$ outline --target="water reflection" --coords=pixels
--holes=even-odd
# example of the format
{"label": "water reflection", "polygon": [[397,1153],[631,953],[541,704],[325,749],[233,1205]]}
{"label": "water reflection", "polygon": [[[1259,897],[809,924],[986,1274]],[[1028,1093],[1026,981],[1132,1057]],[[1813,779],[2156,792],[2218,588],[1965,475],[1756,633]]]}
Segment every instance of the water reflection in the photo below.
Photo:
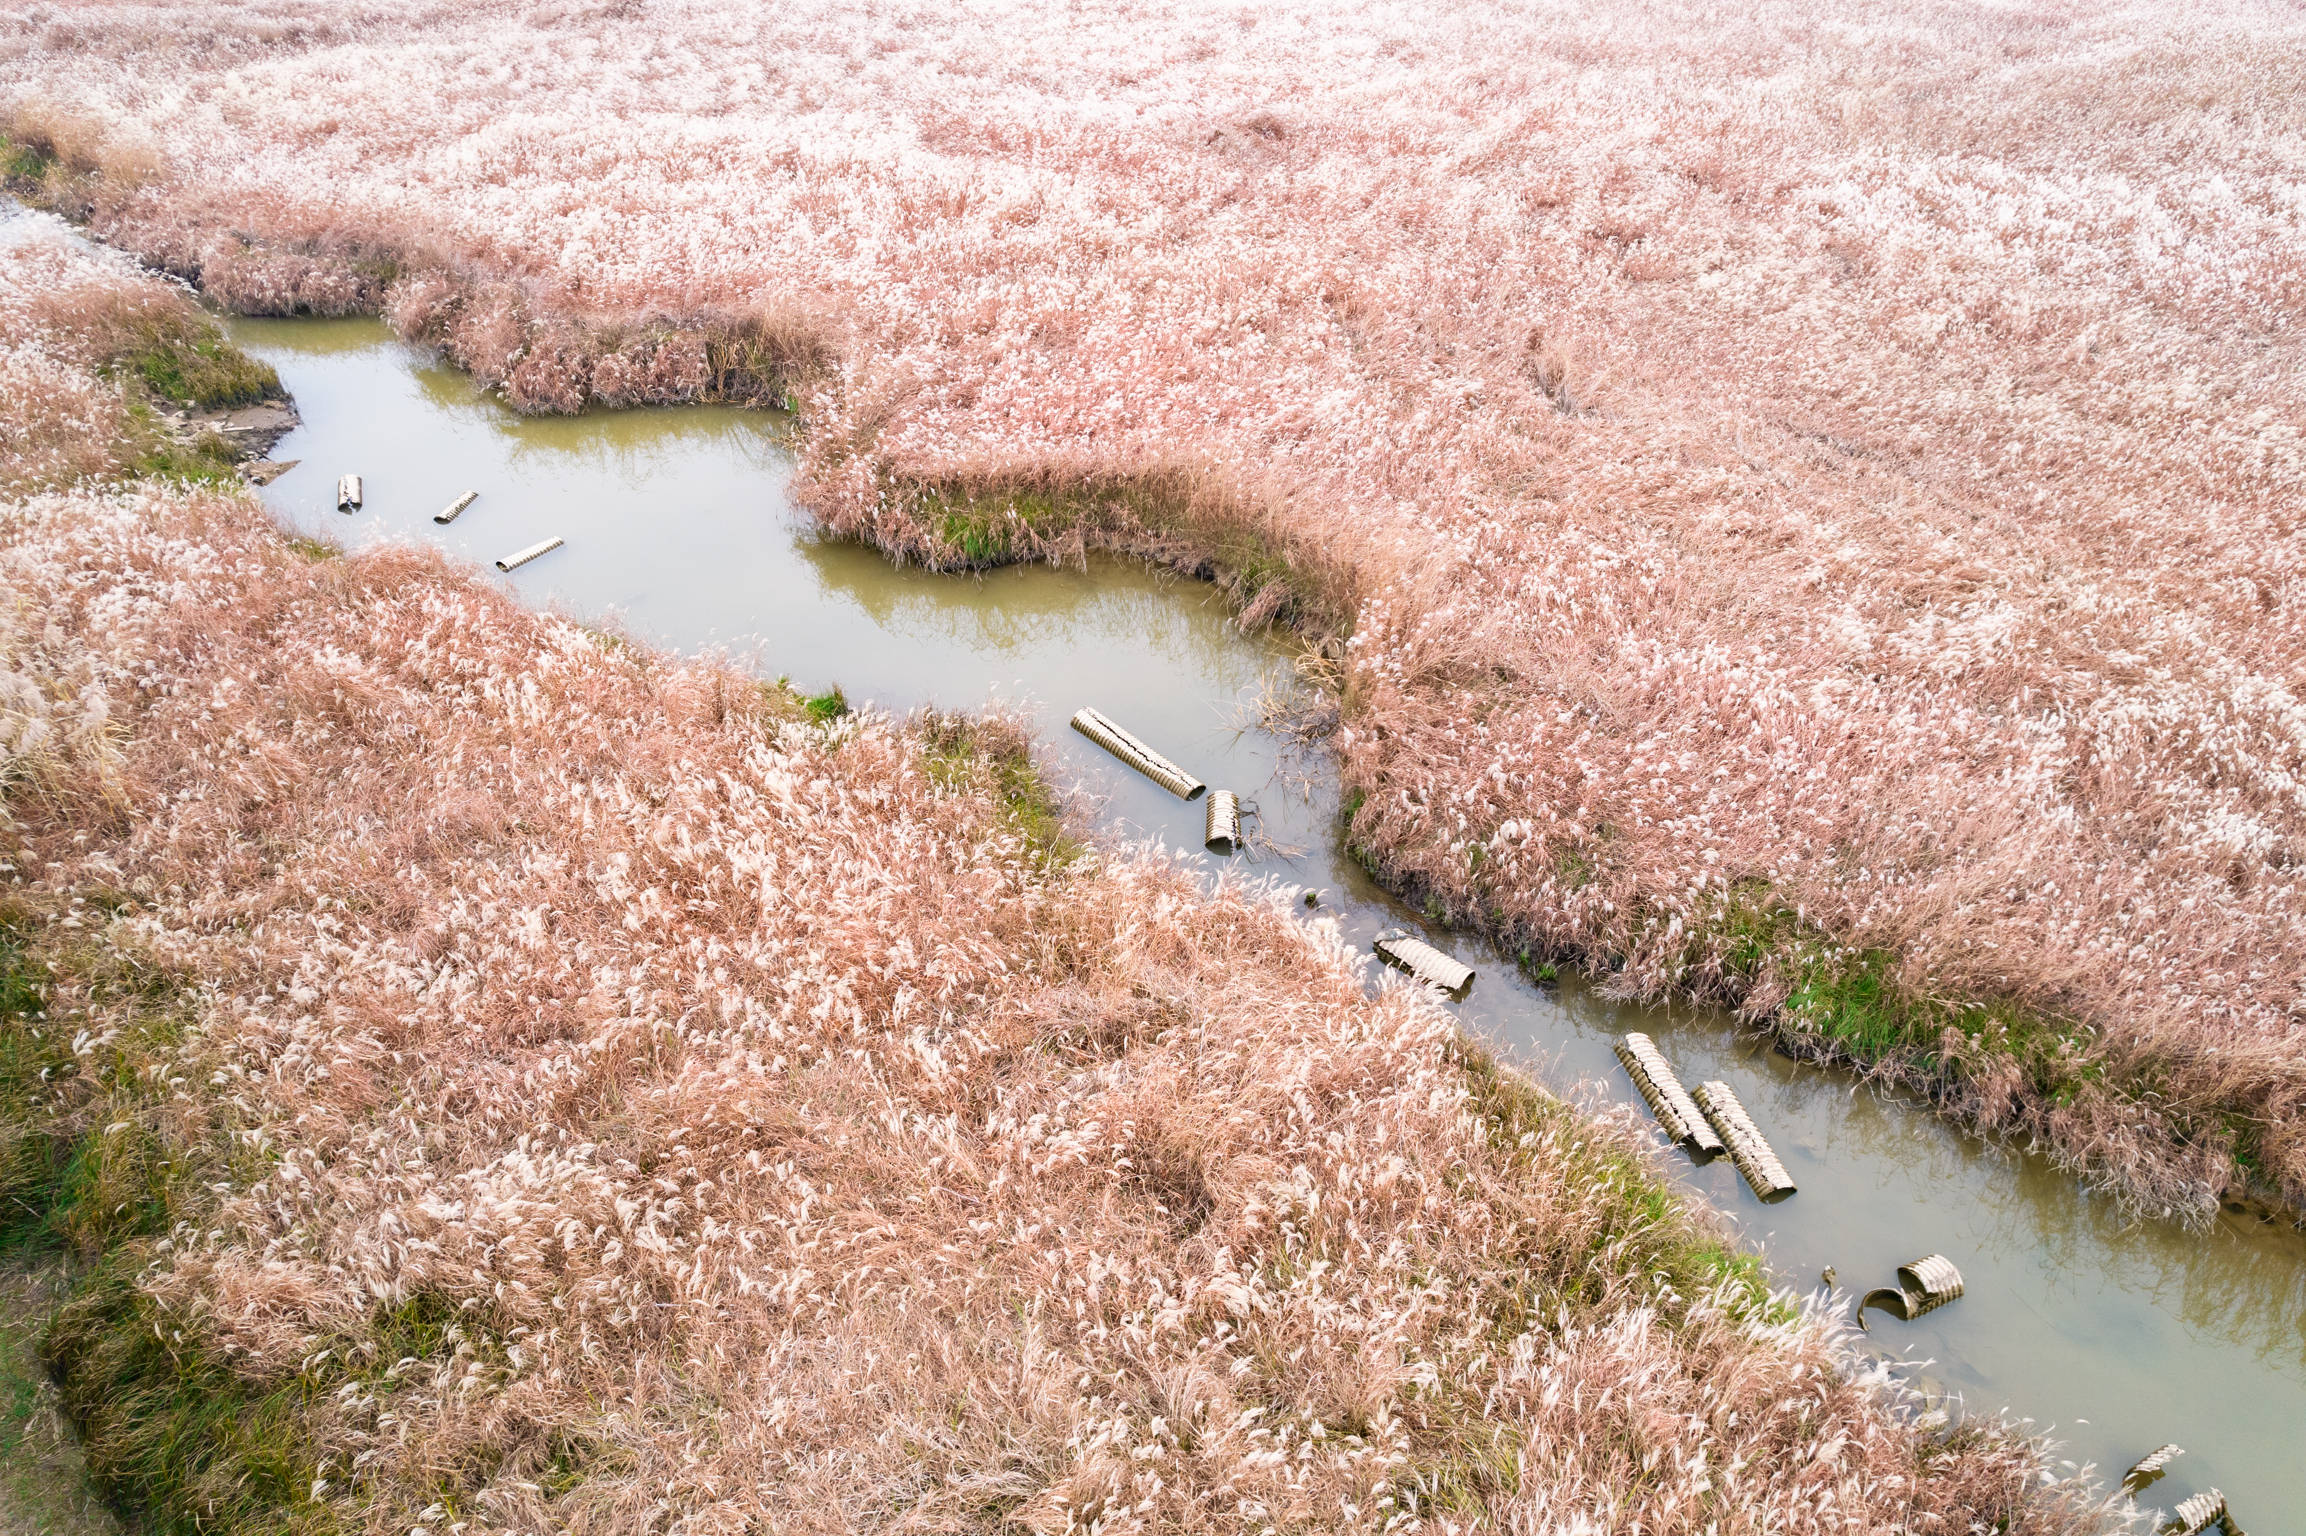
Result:
{"label": "water reflection", "polygon": [[1098,558],[1087,570],[1012,567],[981,574],[957,574],[929,583],[891,580],[888,560],[870,548],[804,533],[794,538],[793,548],[816,575],[826,596],[846,599],[878,629],[918,645],[959,648],[980,655],[1080,646],[1091,640],[1141,643],[1151,658],[1206,676],[1241,650],[1241,642],[1219,623],[1178,622],[1180,605],[1209,607],[1208,588],[1165,580],[1134,565]]}

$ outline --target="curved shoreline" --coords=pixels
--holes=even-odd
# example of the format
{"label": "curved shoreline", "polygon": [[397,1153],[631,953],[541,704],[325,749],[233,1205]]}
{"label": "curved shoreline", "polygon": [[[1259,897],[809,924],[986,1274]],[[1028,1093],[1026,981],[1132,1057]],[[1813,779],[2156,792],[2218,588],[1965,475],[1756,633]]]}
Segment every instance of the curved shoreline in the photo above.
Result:
{"label": "curved shoreline", "polygon": [[[1898,957],[1851,953],[1780,908],[1724,908],[1713,927],[1675,924],[1700,962],[1680,985],[1647,983],[1624,994],[1642,1000],[1682,999],[1729,1008],[1747,1025],[1799,1052],[1849,1063],[1925,1094],[1951,1123],[2045,1151],[2083,1180],[2148,1213],[2203,1223],[2223,1204],[2241,1203],[2306,1229],[2306,1189],[2269,1181],[2248,1152],[2255,1127],[2281,1124],[2267,1109],[2293,1087],[2289,1076],[2241,1083],[2212,1072],[2226,1097],[2163,1093],[2163,1084],[2202,1065],[2176,1055],[2106,1057],[2101,1030],[2003,998],[1918,996],[1894,978]],[[828,530],[930,570],[967,570],[1112,552],[1217,583],[1250,623],[1285,625],[1346,680],[1339,727],[1360,723],[1342,652],[1369,577],[1307,554],[1220,476],[1185,467],[1120,481],[1056,469],[996,474],[976,483],[908,481],[873,456],[871,443],[802,435],[802,501]],[[516,410],[547,413],[681,401],[747,405],[790,401],[831,415],[832,326],[791,314],[584,324],[528,310],[518,283],[440,267],[379,240],[352,254],[246,245],[249,262],[270,269],[287,309],[235,308],[233,292],[214,293],[198,262],[134,247],[131,226],[129,249],[240,313],[373,314],[501,393]],[[1534,932],[1517,914],[1490,912],[1475,875],[1436,880],[1434,866],[1457,867],[1431,840],[1364,859],[1386,890],[1511,954],[1575,966],[1604,987],[1624,968],[1622,952]],[[654,380],[635,390],[593,391],[595,368],[623,357],[621,379]],[[1349,796],[1378,788],[1355,777],[1385,771],[1341,753]],[[488,353],[456,322],[485,313],[492,327]],[[105,227],[98,195],[60,209]],[[1787,1001],[1796,994],[1826,999],[1805,1017]],[[1867,997],[1859,1009],[1834,1000],[1856,989]],[[1347,847],[1363,845],[1349,817]]]}

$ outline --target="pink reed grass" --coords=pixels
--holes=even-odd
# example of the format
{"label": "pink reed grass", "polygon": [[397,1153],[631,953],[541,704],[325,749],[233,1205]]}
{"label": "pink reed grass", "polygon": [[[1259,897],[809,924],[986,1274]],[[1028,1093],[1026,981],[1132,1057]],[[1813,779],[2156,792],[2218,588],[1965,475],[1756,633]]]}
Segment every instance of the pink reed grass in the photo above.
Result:
{"label": "pink reed grass", "polygon": [[[944,782],[905,729],[875,718],[819,727],[745,677],[610,646],[415,551],[316,560],[277,537],[250,496],[147,485],[0,498],[1,699],[51,716],[40,777],[10,779],[10,901],[63,963],[46,1015],[85,1065],[58,1089],[59,1128],[110,1136],[131,1114],[189,1167],[231,1171],[187,1201],[138,1282],[179,1337],[257,1383],[324,1380],[299,1412],[324,1461],[309,1496],[353,1529],[659,1531],[1027,1530],[2069,1531],[2092,1521],[2072,1489],[2044,1488],[2039,1449],[1990,1425],[1933,1428],[1814,1317],[1758,1313],[1735,1285],[1676,1289],[1688,1218],[1639,1223],[1637,1137],[1511,1087],[1478,1098],[1441,1011],[1400,984],[1377,991],[1329,929],[1148,859],[1112,853],[1050,878],[1006,823],[989,784]],[[121,958],[170,979],[182,1032],[138,1033],[148,993],[84,979]],[[430,1354],[398,1359],[385,1310],[425,1296],[458,1320]]]}
{"label": "pink reed grass", "polygon": [[[906,485],[1176,480],[1215,489],[1295,547],[1348,571],[1363,602],[1347,670],[1346,778],[1369,798],[1356,833],[1397,875],[1555,950],[1616,961],[1624,989],[1725,989],[1766,1010],[1789,978],[1731,986],[1714,923],[1727,892],[1758,893],[1848,948],[1891,952],[1914,995],[2000,998],[2077,1024],[2091,1049],[2196,1124],[2250,1123],[2263,1173],[2306,1205],[2306,943],[2301,521],[2300,23],[2255,4],[1598,6],[860,8],[802,4],[550,7],[525,13],[85,5],[47,11],[3,45],[23,124],[94,168],[84,207],[109,232],[250,310],[381,308],[535,409],[682,395],[718,378],[695,320],[730,316],[832,359],[804,398],[814,497],[833,526],[934,554]],[[2167,1203],[2201,1205],[2225,1175],[2226,1131],[2173,1150],[2162,1113],[2135,1097],[2051,1107],[1986,1064],[1967,1101]]]}

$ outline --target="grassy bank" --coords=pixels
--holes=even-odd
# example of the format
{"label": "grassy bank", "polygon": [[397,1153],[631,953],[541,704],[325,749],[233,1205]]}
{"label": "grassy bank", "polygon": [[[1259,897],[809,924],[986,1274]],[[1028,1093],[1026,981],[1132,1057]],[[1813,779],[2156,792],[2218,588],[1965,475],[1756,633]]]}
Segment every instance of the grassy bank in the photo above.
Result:
{"label": "grassy bank", "polygon": [[1936,1427],[1850,1364],[1830,1330],[1766,1296],[1749,1261],[1663,1191],[1632,1127],[1592,1122],[1468,1051],[1430,1001],[1366,979],[1323,931],[1239,892],[1204,893],[1169,866],[1079,851],[1013,727],[940,717],[906,727],[590,634],[415,551],[312,559],[269,528],[245,492],[144,480],[0,502],[0,577],[26,600],[5,618],[8,875],[0,1112],[11,1228],[70,1273],[43,1345],[99,1486],[145,1528],[209,1532],[491,1527],[710,1532],[876,1528],[1461,1529],[1584,1520],[1794,1530],[1827,1506],[1887,1525],[2087,1529],[2077,1493],[2043,1483],[2038,1449],[1992,1426]]}
{"label": "grassy bank", "polygon": [[[327,0],[308,32],[215,34],[191,10],[110,5],[1,39],[14,126],[42,195],[239,310],[383,313],[531,410],[684,398],[797,398],[817,509],[904,557],[956,565],[1140,543],[1314,633],[1346,635],[1344,774],[1373,807],[1358,835],[1392,879],[1650,994],[1719,983],[1751,1008],[1890,985],[1902,1022],[1841,1030],[1850,1048],[1921,1039],[1946,998],[2089,1042],[2113,1089],[2046,1081],[2027,1051],[1960,1047],[1980,1104],[2009,1084],[2052,1147],[2155,1202],[2202,1209],[2241,1157],[2295,1202],[2306,1189],[2306,1071],[2295,1044],[2306,872],[2293,682],[2301,659],[2298,421],[2306,407],[2287,181],[2302,132],[2276,86],[2306,53],[2306,32],[2245,6],[2124,3],[2082,24],[1969,7],[1908,16],[1891,55],[1839,8],[1802,0],[1762,35],[1725,13],[1454,1],[1430,18],[1363,3],[1277,9],[1246,28],[1199,5],[935,17],[890,50],[851,5],[700,2],[645,40],[581,8],[512,29],[490,13],[382,18]],[[1736,983],[1723,891],[1766,881],[1779,964]],[[464,82],[452,104],[395,87],[445,73]],[[324,69],[360,107],[318,102],[303,82]]]}
{"label": "grassy bank", "polygon": [[[2278,1220],[2306,1221],[2306,1203],[2268,1167],[2262,1138],[2288,1114],[2281,1081],[2137,1044],[2067,1014],[2015,996],[1939,982],[1892,947],[1851,944],[1783,902],[1764,880],[1747,880],[1702,899],[1650,911],[1636,897],[1617,912],[1601,941],[1539,927],[1498,899],[1479,854],[1416,847],[1380,856],[1357,833],[1357,814],[1368,798],[1354,791],[1340,833],[1371,877],[1421,907],[1430,919],[1481,933],[1533,975],[1575,970],[1612,996],[1719,1005],[1796,1057],[1849,1068],[1883,1084],[1924,1096],[1959,1125],[2035,1147],[2109,1194],[2153,1213],[2201,1220],[2219,1204]],[[1599,873],[1579,859],[1556,859],[1555,869],[1574,890],[1593,884]]]}
{"label": "grassy bank", "polygon": [[[1206,466],[1172,464],[1125,474],[1064,457],[1046,468],[923,475],[881,442],[887,412],[859,397],[820,316],[699,314],[683,325],[565,324],[535,301],[423,253],[330,239],[243,248],[250,264],[306,274],[289,309],[343,306],[386,313],[406,336],[438,346],[528,410],[677,399],[792,400],[804,407],[805,488],[829,529],[938,570],[1082,558],[1090,548],[1138,555],[1222,585],[1248,625],[1281,623],[1338,666],[1325,677],[1342,701],[1345,781],[1363,797],[1413,783],[1424,807],[1451,801],[1452,814],[1376,814],[1348,833],[1382,883],[1547,964],[1572,965],[1629,997],[1686,997],[1733,1006],[1796,1052],[1849,1063],[1928,1094],[1961,1124],[2035,1142],[2067,1166],[2149,1210],[2201,1218],[2223,1197],[2306,1216],[2299,1132],[2306,1071],[2278,1042],[2210,1043],[2090,983],[2053,951],[2028,954],[1970,924],[1881,908],[1871,888],[1789,872],[1788,863],[1863,864],[1847,831],[1743,846],[1727,864],[1706,847],[1642,848],[1628,825],[1693,824],[1677,805],[1603,808],[1589,821],[1567,812],[1591,787],[1502,794],[1498,765],[1443,783],[1432,768],[1486,734],[1449,723],[1514,714],[1529,677],[1460,633],[1432,646],[1392,642],[1348,652],[1365,599],[1396,600],[1394,568],[1331,541],[1270,490]],[[51,137],[17,154],[20,188],[57,206],[91,215],[135,177],[105,163],[102,144],[74,152]],[[225,449],[154,437],[133,458],[141,470],[196,476],[224,473]],[[1903,866],[1976,885],[2001,855],[1929,849]],[[177,263],[227,302],[259,310],[284,307],[219,272]],[[1585,681],[1554,694],[1575,704],[1528,729],[1609,717]],[[1496,844],[1500,829],[1554,821],[1542,852]],[[107,366],[165,373],[149,349],[124,351]],[[1778,794],[1795,771],[1779,764],[1754,792]],[[2041,921],[2021,899],[2000,927]],[[1500,881],[1497,859],[1519,858],[1522,879]],[[177,339],[165,357],[198,356],[197,343]],[[1419,723],[1414,745],[1396,727],[1403,716]]]}

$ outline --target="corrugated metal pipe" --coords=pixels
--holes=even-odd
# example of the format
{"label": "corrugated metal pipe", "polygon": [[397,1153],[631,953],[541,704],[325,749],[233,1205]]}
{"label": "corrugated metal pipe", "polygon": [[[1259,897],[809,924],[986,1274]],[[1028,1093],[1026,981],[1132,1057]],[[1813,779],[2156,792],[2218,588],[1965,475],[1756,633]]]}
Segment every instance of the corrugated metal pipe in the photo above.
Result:
{"label": "corrugated metal pipe", "polygon": [[2121,1485],[2124,1492],[2135,1493],[2163,1476],[2170,1461],[2184,1454],[2183,1448],[2175,1443],[2165,1443],[2133,1464],[2124,1475]]}
{"label": "corrugated metal pipe", "polygon": [[351,512],[360,509],[363,503],[363,488],[361,475],[347,474],[340,477],[337,490],[337,509],[341,512]]}
{"label": "corrugated metal pipe", "polygon": [[1205,785],[1096,709],[1084,707],[1072,718],[1071,725],[1134,770],[1150,778],[1172,793],[1189,802],[1200,797],[1207,790]]}
{"label": "corrugated metal pipe", "polygon": [[1960,1298],[1965,1286],[1958,1269],[1942,1255],[1931,1255],[1896,1269],[1897,1288],[1877,1288],[1867,1293],[1859,1302],[1858,1321],[1864,1329],[1866,1309],[1879,1306],[1908,1322]]}
{"label": "corrugated metal pipe", "polygon": [[2195,1536],[2215,1524],[2222,1524],[2230,1536],[2236,1536],[2235,1526],[2228,1511],[2226,1497],[2218,1490],[2213,1488],[2196,1494],[2180,1503],[2173,1513],[2173,1523],[2166,1529],[2178,1536]]}
{"label": "corrugated metal pipe", "polygon": [[498,559],[495,563],[498,570],[506,572],[516,569],[562,546],[565,541],[560,537],[554,536],[527,547],[511,555]]}
{"label": "corrugated metal pipe", "polygon": [[1210,851],[1229,855],[1238,851],[1243,844],[1241,807],[1236,792],[1219,788],[1208,794],[1205,828],[1205,845]]}
{"label": "corrugated metal pipe", "polygon": [[1797,1192],[1794,1182],[1729,1085],[1715,1079],[1699,1084],[1691,1096],[1727,1146],[1735,1165],[1759,1198],[1767,1204],[1785,1199]]}
{"label": "corrugated metal pipe", "polygon": [[433,517],[436,524],[446,525],[455,521],[477,498],[478,492],[468,490],[461,495],[445,509]]}
{"label": "corrugated metal pipe", "polygon": [[1724,1144],[1697,1106],[1651,1038],[1637,1031],[1623,1036],[1613,1049],[1646,1103],[1671,1140],[1706,1158],[1725,1151]]}
{"label": "corrugated metal pipe", "polygon": [[1404,929],[1389,929],[1373,940],[1373,951],[1383,960],[1407,972],[1420,981],[1439,988],[1454,1000],[1462,999],[1469,990],[1476,974],[1474,970],[1431,945],[1408,935]]}

